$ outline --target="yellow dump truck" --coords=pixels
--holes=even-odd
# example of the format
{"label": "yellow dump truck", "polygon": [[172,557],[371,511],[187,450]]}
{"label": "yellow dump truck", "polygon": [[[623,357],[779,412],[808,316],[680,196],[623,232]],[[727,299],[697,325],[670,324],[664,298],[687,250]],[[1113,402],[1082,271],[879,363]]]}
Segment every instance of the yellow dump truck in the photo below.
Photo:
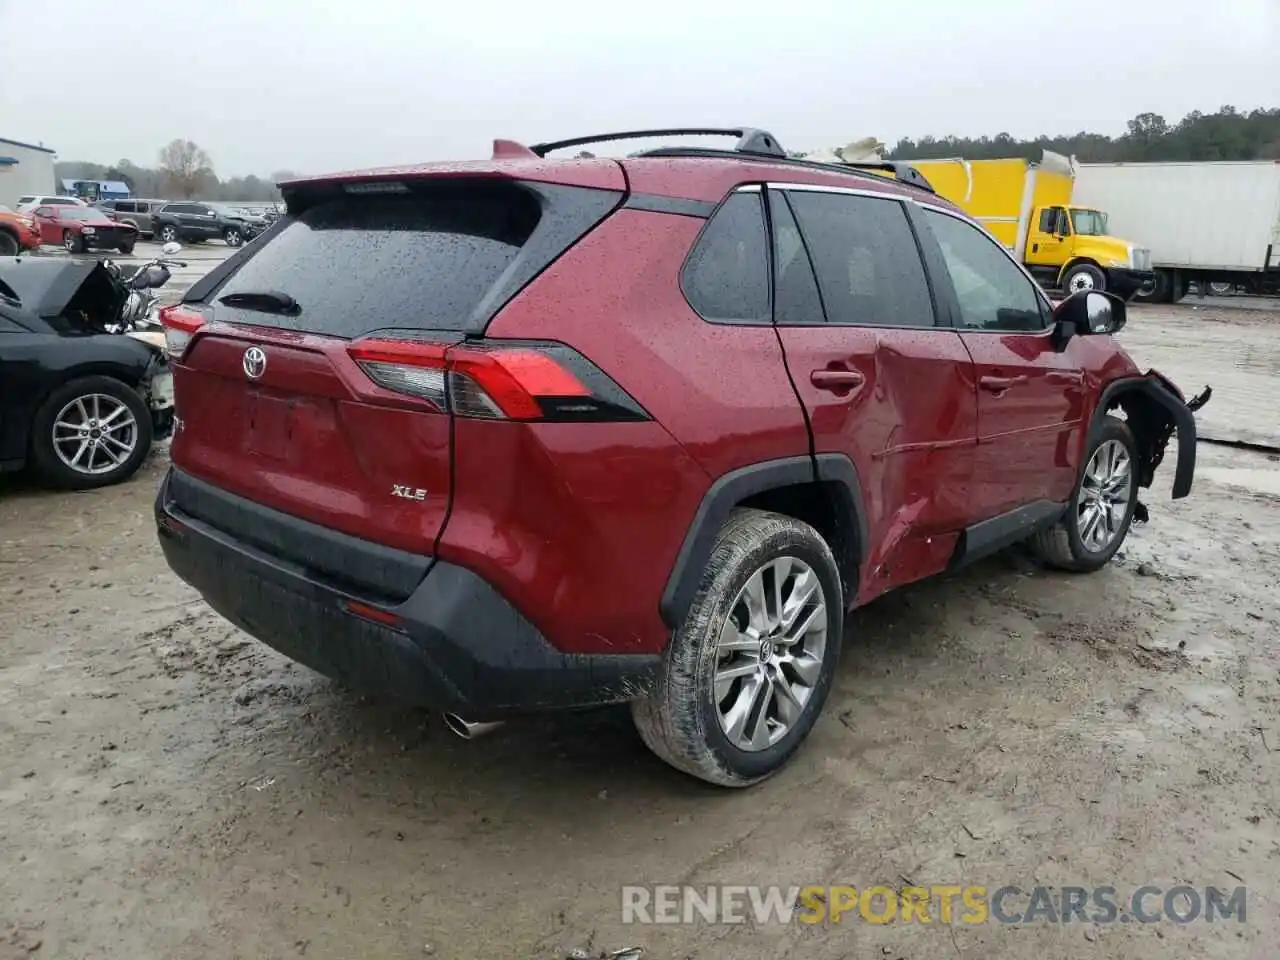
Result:
{"label": "yellow dump truck", "polygon": [[937,192],[969,213],[1017,256],[1044,287],[1072,292],[1091,289],[1106,290],[1128,299],[1153,280],[1150,251],[1109,234],[1106,212],[1071,204],[1075,162],[1059,154],[1045,151],[1039,163],[1021,159],[974,160],[954,159],[909,161],[932,185]]}

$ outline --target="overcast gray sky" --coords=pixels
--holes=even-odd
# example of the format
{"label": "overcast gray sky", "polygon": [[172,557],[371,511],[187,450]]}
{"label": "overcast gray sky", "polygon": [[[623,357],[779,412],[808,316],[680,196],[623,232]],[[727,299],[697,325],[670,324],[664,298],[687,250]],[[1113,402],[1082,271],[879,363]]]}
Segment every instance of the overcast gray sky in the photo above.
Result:
{"label": "overcast gray sky", "polygon": [[46,143],[64,159],[155,164],[158,148],[175,137],[191,138],[207,149],[220,176],[292,169],[304,172],[486,154],[494,137],[534,140],[645,126],[750,124],[770,129],[789,150],[839,145],[859,137],[993,133],[1122,132],[1126,119],[1147,110],[1175,120],[1189,111],[1280,105],[1280,0],[837,0],[574,2],[570,0],[63,0],[55,5],[0,0],[0,137]]}

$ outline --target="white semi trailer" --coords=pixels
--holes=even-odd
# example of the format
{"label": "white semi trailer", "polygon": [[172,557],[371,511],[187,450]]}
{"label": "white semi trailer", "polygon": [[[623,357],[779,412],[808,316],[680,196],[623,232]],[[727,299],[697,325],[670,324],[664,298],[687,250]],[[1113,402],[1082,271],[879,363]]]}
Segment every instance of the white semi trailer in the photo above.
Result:
{"label": "white semi trailer", "polygon": [[1139,293],[1137,299],[1172,303],[1182,298],[1190,284],[1241,286],[1254,293],[1280,294],[1280,161],[1229,161],[1223,162],[1079,163],[1073,191],[1073,203],[1107,212],[1109,233],[1130,239],[1150,249],[1155,275],[1154,286]]}

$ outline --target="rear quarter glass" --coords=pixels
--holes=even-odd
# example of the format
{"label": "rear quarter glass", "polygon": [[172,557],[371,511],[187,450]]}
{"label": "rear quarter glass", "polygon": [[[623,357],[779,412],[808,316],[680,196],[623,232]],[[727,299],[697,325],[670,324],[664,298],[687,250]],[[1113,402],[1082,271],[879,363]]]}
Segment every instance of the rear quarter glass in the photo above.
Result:
{"label": "rear quarter glass", "polygon": [[308,205],[210,295],[215,302],[232,293],[282,291],[299,303],[297,312],[278,314],[216,306],[219,319],[352,339],[378,331],[401,329],[480,333],[486,320],[524,284],[615,208],[622,196],[613,191],[489,179],[449,179],[415,184],[404,194],[331,194]]}

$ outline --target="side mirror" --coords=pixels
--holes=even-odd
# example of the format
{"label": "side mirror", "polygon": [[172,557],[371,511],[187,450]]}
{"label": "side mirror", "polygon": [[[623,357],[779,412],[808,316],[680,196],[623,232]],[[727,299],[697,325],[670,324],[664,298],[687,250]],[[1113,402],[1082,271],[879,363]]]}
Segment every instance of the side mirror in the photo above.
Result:
{"label": "side mirror", "polygon": [[181,251],[182,247],[180,243],[171,241],[163,245],[161,252],[165,257],[172,257]]}
{"label": "side mirror", "polygon": [[1126,306],[1124,301],[1115,295],[1098,291],[1079,291],[1062,300],[1054,309],[1053,316],[1055,323],[1053,337],[1056,349],[1062,350],[1073,335],[1112,334],[1122,329],[1126,322]]}

